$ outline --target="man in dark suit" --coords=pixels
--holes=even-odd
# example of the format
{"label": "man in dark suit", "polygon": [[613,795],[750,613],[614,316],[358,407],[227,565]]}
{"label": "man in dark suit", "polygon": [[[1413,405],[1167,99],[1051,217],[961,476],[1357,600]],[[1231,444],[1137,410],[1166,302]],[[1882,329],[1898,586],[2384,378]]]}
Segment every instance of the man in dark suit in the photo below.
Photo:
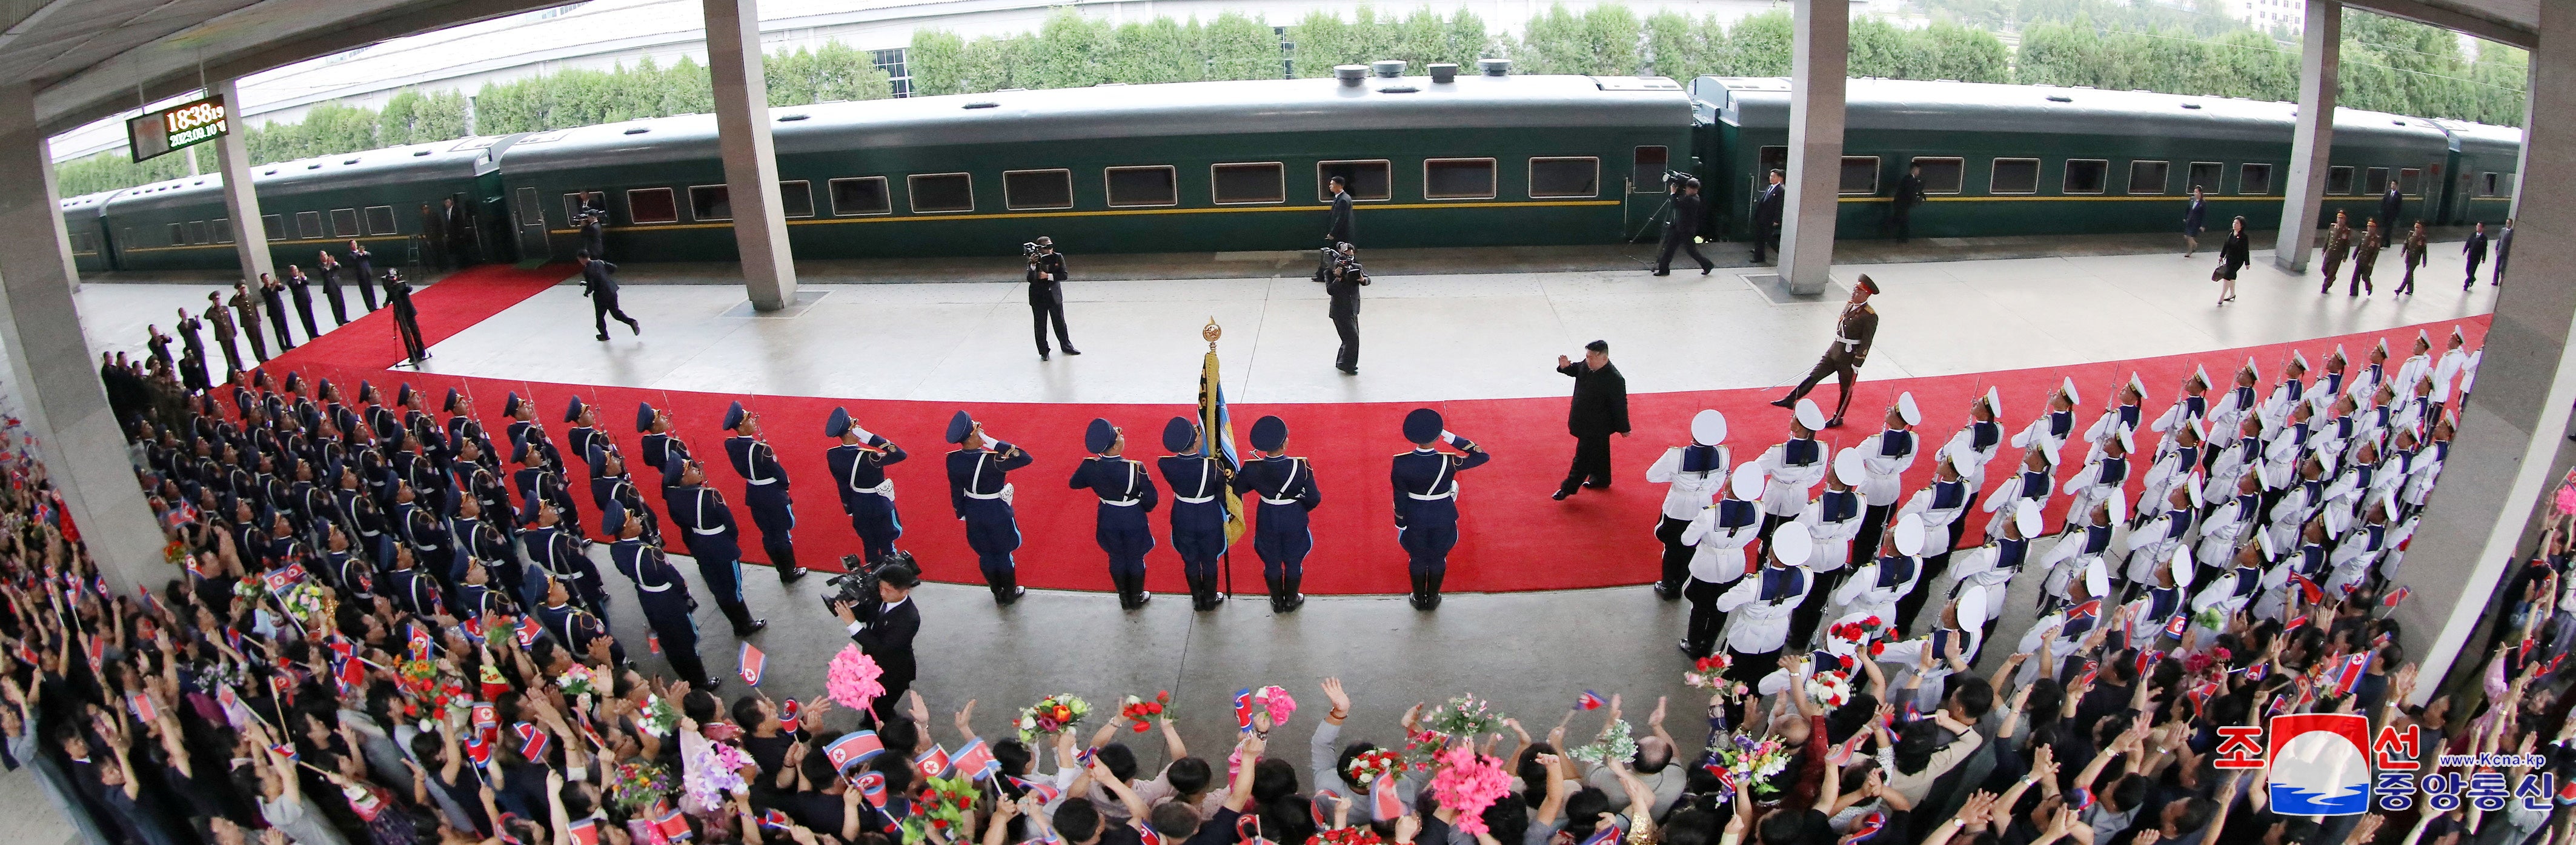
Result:
{"label": "man in dark suit", "polygon": [[1756,264],[1765,261],[1766,249],[1777,252],[1785,203],[1784,173],[1774,168],[1767,175],[1768,184],[1756,200],[1753,216],[1753,243],[1752,259]]}
{"label": "man in dark suit", "polygon": [[2404,202],[2399,183],[2393,180],[2388,183],[2388,189],[2381,199],[2379,214],[2382,233],[2393,231]]}
{"label": "man in dark suit", "polygon": [[1360,342],[1356,319],[1361,309],[1360,287],[1368,285],[1370,281],[1355,254],[1355,247],[1341,242],[1327,257],[1327,292],[1330,299],[1328,315],[1335,327],[1340,343],[1336,359],[1336,368],[1342,372],[1355,375]]}
{"label": "man in dark suit", "polygon": [[1704,216],[1705,202],[1699,195],[1701,186],[1698,180],[1692,179],[1673,184],[1669,199],[1671,215],[1664,233],[1660,252],[1653,275],[1668,276],[1670,264],[1676,250],[1685,250],[1692,259],[1698,262],[1704,276],[1713,269],[1714,264],[1697,250],[1696,241]]}
{"label": "man in dark suit", "polygon": [[876,720],[881,724],[891,720],[918,672],[912,644],[921,624],[919,608],[909,601],[909,592],[919,584],[918,572],[909,561],[897,560],[879,571],[878,594],[881,604],[863,620],[850,603],[836,602],[832,606],[852,639],[882,670],[879,681],[885,691],[871,703]]}
{"label": "man in dark suit", "polygon": [[479,256],[475,254],[473,222],[465,207],[451,197],[443,200],[444,231],[448,261],[457,268],[469,266],[479,260]]}
{"label": "man in dark suit", "polygon": [[2479,267],[2487,257],[2489,249],[2489,240],[2482,222],[2476,224],[2473,231],[2464,244],[2462,252],[2466,259],[2466,277],[2463,284],[2463,290],[2469,290],[2473,285]]}
{"label": "man in dark suit", "polygon": [[1925,200],[1920,164],[1910,164],[1906,175],[1898,183],[1891,202],[1890,226],[1899,242],[1910,242],[1910,215],[1913,209]]}
{"label": "man in dark suit", "polygon": [[1067,277],[1064,256],[1055,250],[1050,237],[1040,236],[1032,241],[1036,249],[1027,259],[1028,302],[1031,307],[1036,344],[1042,361],[1049,360],[1050,351],[1047,339],[1047,329],[1051,318],[1057,340],[1067,355],[1082,354],[1071,344],[1063,307],[1061,284]]}
{"label": "man in dark suit", "polygon": [[1605,490],[1612,481],[1609,435],[1616,433],[1626,437],[1630,430],[1625,379],[1608,358],[1606,340],[1596,340],[1586,345],[1586,356],[1578,362],[1560,355],[1557,372],[1576,379],[1568,416],[1568,432],[1578,440],[1570,471],[1551,498],[1562,500],[1574,494],[1580,486]]}
{"label": "man in dark suit", "polygon": [[640,336],[640,323],[623,313],[619,306],[618,292],[619,286],[613,275],[617,265],[595,257],[588,249],[575,253],[583,275],[583,294],[593,300],[596,340],[605,341],[610,339],[605,322],[612,316],[629,327],[631,332]]}
{"label": "man in dark suit", "polygon": [[605,260],[604,240],[604,224],[608,216],[603,193],[594,191],[585,198],[579,222],[585,247],[591,255]]}
{"label": "man in dark suit", "polygon": [[1327,245],[1351,241],[1352,237],[1353,215],[1353,201],[1347,190],[1347,178],[1337,175],[1327,181],[1332,192],[1326,237]]}

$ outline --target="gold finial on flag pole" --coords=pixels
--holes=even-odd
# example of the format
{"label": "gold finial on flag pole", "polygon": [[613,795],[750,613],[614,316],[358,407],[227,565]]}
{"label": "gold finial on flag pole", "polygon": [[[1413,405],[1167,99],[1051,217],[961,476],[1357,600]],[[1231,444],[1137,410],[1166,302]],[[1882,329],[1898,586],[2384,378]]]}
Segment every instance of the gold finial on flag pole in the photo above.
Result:
{"label": "gold finial on flag pole", "polygon": [[1222,332],[1221,326],[1211,316],[1206,325],[1202,328],[1201,335],[1209,343],[1209,350],[1212,354],[1216,349],[1216,343],[1221,336]]}

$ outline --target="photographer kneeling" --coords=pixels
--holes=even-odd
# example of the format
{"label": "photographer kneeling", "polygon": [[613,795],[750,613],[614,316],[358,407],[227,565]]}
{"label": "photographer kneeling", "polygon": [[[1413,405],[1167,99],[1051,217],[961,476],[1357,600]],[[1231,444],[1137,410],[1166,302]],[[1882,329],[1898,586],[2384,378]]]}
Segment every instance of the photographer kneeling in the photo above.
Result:
{"label": "photographer kneeling", "polygon": [[875,595],[843,595],[830,601],[831,610],[846,624],[849,636],[883,670],[879,680],[885,691],[871,703],[875,721],[881,725],[894,715],[917,672],[912,643],[920,628],[920,613],[909,600],[909,594],[920,582],[918,569],[907,556],[897,555],[874,572]]}

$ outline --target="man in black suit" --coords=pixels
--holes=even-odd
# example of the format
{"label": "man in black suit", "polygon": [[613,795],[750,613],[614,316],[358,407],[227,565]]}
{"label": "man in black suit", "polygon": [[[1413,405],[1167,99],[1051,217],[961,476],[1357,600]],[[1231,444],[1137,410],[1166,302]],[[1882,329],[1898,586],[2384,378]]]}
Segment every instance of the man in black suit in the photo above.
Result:
{"label": "man in black suit", "polygon": [[1341,342],[1336,357],[1336,368],[1346,374],[1355,375],[1360,340],[1357,319],[1361,309],[1361,287],[1371,283],[1355,253],[1355,248],[1346,242],[1327,250],[1327,291],[1329,298],[1328,315]]}
{"label": "man in black suit", "polygon": [[1070,341],[1063,305],[1061,283],[1068,277],[1063,255],[1056,251],[1050,237],[1040,236],[1033,240],[1034,252],[1028,255],[1026,278],[1037,348],[1042,361],[1049,360],[1047,330],[1051,318],[1057,340],[1067,355],[1081,355]]}
{"label": "man in black suit", "polygon": [[918,672],[912,644],[921,627],[918,607],[909,601],[909,592],[919,584],[918,570],[909,561],[897,559],[879,571],[878,595],[882,603],[863,620],[849,603],[835,602],[832,609],[845,624],[850,637],[883,671],[878,680],[885,691],[871,703],[877,723],[884,724],[892,718]]}
{"label": "man in black suit", "polygon": [[583,278],[583,294],[593,300],[596,340],[605,341],[610,339],[605,325],[610,316],[627,325],[634,334],[640,335],[640,323],[623,312],[619,305],[618,293],[619,285],[613,275],[617,265],[596,257],[588,249],[577,251],[576,256]]}
{"label": "man in black suit", "polygon": [[1766,249],[1777,252],[1785,203],[1784,173],[1774,168],[1767,174],[1768,184],[1756,200],[1753,217],[1753,243],[1752,259],[1756,264],[1765,261]]}
{"label": "man in black suit", "polygon": [[1326,239],[1328,245],[1351,241],[1353,218],[1353,201],[1347,190],[1347,178],[1337,175],[1327,180],[1332,192]]}
{"label": "man in black suit", "polygon": [[474,247],[475,235],[473,223],[465,207],[451,197],[444,200],[442,211],[444,219],[443,232],[446,238],[446,250],[449,261],[456,267],[460,268],[472,265],[479,260]]}
{"label": "man in black suit", "polygon": [[1889,223],[1897,240],[1910,243],[1910,214],[1915,207],[1925,201],[1925,196],[1920,164],[1910,164],[1907,175],[1900,179],[1892,199]]}
{"label": "man in black suit", "polygon": [[1612,481],[1610,434],[1629,435],[1630,427],[1624,377],[1609,360],[1606,340],[1596,340],[1586,345],[1584,358],[1578,361],[1559,355],[1557,371],[1576,380],[1568,417],[1568,431],[1578,441],[1571,468],[1552,498],[1563,501],[1582,487],[1605,490]]}
{"label": "man in black suit", "polygon": [[2393,180],[2388,183],[2387,191],[2382,197],[2379,211],[2380,229],[2383,233],[2396,231],[2395,226],[2404,201],[2397,181]]}
{"label": "man in black suit", "polygon": [[1669,199],[1671,215],[1662,239],[1661,250],[1655,266],[1654,276],[1669,276],[1669,267],[1676,250],[1685,250],[1692,259],[1698,262],[1705,276],[1715,265],[1697,250],[1696,239],[1700,229],[1705,207],[1704,200],[1699,196],[1701,186],[1698,180],[1690,179],[1673,184]]}
{"label": "man in black suit", "polygon": [[2463,290],[2469,290],[2473,285],[2479,267],[2489,255],[2489,239],[2481,222],[2476,224],[2473,231],[2464,244],[2462,252],[2466,260],[2466,277],[2463,284]]}

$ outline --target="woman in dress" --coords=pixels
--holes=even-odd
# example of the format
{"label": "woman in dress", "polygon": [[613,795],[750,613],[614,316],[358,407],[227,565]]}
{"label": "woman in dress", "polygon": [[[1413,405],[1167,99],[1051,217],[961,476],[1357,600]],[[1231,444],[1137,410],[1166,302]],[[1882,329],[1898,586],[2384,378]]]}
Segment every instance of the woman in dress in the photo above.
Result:
{"label": "woman in dress", "polygon": [[2222,305],[2236,298],[2236,281],[2239,270],[2250,262],[2250,246],[2245,230],[2245,221],[2241,215],[2231,221],[2231,233],[2220,251],[2220,262],[2211,279],[2223,282],[2221,295],[2217,304]]}

